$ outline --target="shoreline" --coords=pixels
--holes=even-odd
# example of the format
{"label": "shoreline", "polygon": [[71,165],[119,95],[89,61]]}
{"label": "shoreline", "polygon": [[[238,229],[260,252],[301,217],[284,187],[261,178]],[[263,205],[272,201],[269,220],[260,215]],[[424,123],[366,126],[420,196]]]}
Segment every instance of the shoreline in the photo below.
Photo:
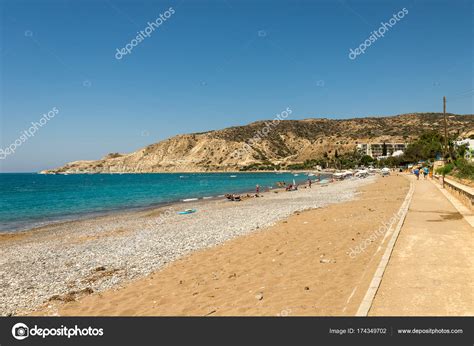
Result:
{"label": "shoreline", "polygon": [[[391,177],[366,180],[356,186],[347,185],[347,181],[331,185],[339,189],[319,188],[330,194],[354,188],[352,197],[314,209],[307,209],[293,213],[270,226],[235,236],[214,246],[200,248],[145,275],[100,292],[87,292],[58,296],[31,312],[32,316],[300,316],[304,315],[345,316],[355,315],[393,230],[387,229],[386,234],[372,239],[374,230],[382,226],[399,210],[408,189],[408,179],[397,175]],[[364,251],[355,256],[350,256],[350,250],[359,244],[367,243],[367,238],[371,240]]]}
{"label": "shoreline", "polygon": [[[46,226],[39,229],[1,237],[4,255],[0,262],[5,294],[0,300],[0,314],[4,315],[28,312],[54,296],[75,295],[81,292],[101,292],[137,278],[143,277],[173,261],[195,251],[211,247],[256,230],[269,227],[299,211],[317,208],[353,199],[359,186],[369,184],[374,178],[338,182],[324,187],[315,184],[312,189],[304,188],[292,192],[278,191],[265,192],[262,198],[250,198],[240,202],[216,200],[206,200],[175,204],[169,207],[153,208],[146,211],[122,213],[115,215]],[[198,212],[188,215],[176,215],[180,208],[197,208]]]}
{"label": "shoreline", "polygon": [[[164,202],[157,202],[140,206],[122,206],[100,211],[83,212],[73,213],[51,218],[44,221],[39,220],[30,222],[23,226],[13,226],[9,228],[1,229],[0,227],[0,242],[3,235],[10,235],[11,233],[15,233],[35,231],[51,225],[58,225],[72,222],[111,216],[123,213],[145,211],[164,207],[175,204],[186,203],[197,201],[207,201],[223,199],[224,195],[218,194],[218,195],[194,197],[190,196],[184,199],[177,199]],[[243,189],[233,193],[243,195],[250,194],[254,194],[255,190]],[[277,191],[281,188],[277,187],[270,188],[266,185],[262,190]],[[332,174],[330,173],[321,173],[326,178]],[[301,181],[298,185],[304,185],[307,181]],[[229,173],[227,172],[212,172],[215,173]],[[239,172],[242,173],[256,173],[254,172]],[[23,173],[26,174],[40,174],[38,173]],[[259,172],[262,173],[274,173],[272,172]],[[145,174],[155,174],[153,173],[142,173]],[[131,173],[134,174],[143,174],[141,173]],[[308,171],[304,171],[303,173],[308,173]],[[167,174],[165,173],[156,173],[159,174]],[[10,173],[14,175],[18,173]],[[111,173],[103,173],[107,175]]]}
{"label": "shoreline", "polygon": [[47,170],[36,172],[10,172],[0,173],[1,174],[31,174],[54,175],[77,175],[108,174],[112,175],[137,174],[209,174],[243,173],[307,173],[312,173],[329,174],[333,173],[335,169],[327,169],[319,171],[313,169],[301,170],[296,170],[254,170],[236,171],[232,170],[228,171],[171,171],[149,172],[96,172],[92,173],[84,172],[76,173],[72,172],[58,173],[40,173]]}

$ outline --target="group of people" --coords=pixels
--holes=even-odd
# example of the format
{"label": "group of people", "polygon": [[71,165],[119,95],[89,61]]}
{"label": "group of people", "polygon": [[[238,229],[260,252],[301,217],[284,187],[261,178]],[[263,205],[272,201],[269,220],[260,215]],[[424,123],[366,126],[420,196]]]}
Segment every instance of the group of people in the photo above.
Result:
{"label": "group of people", "polygon": [[241,201],[241,196],[237,194],[226,194],[225,196],[228,200],[233,201]]}
{"label": "group of people", "polygon": [[[225,194],[225,196],[228,200],[232,201],[236,201],[238,202],[242,200],[242,198],[248,198],[252,197],[252,196],[248,194],[245,196],[241,197],[241,195],[237,194]],[[255,193],[253,197],[262,197],[262,195],[260,195],[260,186],[257,184],[256,186]]]}
{"label": "group of people", "polygon": [[298,189],[298,186],[299,185],[290,183],[291,184],[286,184],[286,182],[282,181],[281,182],[277,182],[277,187],[283,188],[284,186],[286,192],[287,191],[294,191]]}
{"label": "group of people", "polygon": [[[297,191],[298,189],[298,184],[286,184],[286,182],[282,181],[281,182],[277,182],[277,186],[280,187],[285,187],[286,192],[287,191]],[[241,201],[242,199],[241,195],[235,194],[226,194],[225,196],[228,200],[233,201]],[[260,187],[257,183],[255,190],[255,193],[253,197],[263,197],[260,193]],[[312,186],[313,181],[309,178],[307,179],[308,187],[311,188]],[[252,197],[251,195],[247,194],[248,195],[243,198],[248,198]]]}
{"label": "group of people", "polygon": [[294,191],[298,190],[298,185],[296,184],[290,184],[286,186],[285,190],[288,191]]}
{"label": "group of people", "polygon": [[426,166],[421,168],[416,167],[413,171],[413,172],[417,178],[418,181],[421,173],[422,173],[425,180],[429,174],[429,168]]}

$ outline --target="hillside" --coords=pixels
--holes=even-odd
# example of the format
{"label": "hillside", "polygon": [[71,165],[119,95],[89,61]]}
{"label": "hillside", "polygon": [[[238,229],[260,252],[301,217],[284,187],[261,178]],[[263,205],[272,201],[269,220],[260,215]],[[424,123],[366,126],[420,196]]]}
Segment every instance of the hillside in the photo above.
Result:
{"label": "hillside", "polygon": [[[256,163],[271,163],[283,166],[321,157],[325,154],[332,157],[337,149],[338,153],[353,151],[358,143],[393,142],[409,142],[425,131],[434,130],[441,131],[443,127],[443,113],[416,113],[387,117],[373,117],[346,119],[324,119],[284,120],[273,126],[267,126],[271,121],[258,121],[251,124],[202,133],[178,135],[127,154],[112,153],[99,160],[91,161],[74,161],[56,169],[42,171],[42,173],[126,173],[227,171],[237,171]],[[448,114],[448,130],[451,135],[463,135],[474,134],[474,115],[460,115]]]}

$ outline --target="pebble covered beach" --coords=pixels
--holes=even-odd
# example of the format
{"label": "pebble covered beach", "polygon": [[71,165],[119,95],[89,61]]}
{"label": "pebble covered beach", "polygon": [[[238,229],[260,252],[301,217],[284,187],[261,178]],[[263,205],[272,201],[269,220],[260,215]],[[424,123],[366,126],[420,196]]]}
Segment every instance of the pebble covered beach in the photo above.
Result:
{"label": "pebble covered beach", "polygon": [[[312,188],[301,187],[298,191],[271,191],[264,193],[263,197],[246,199],[240,202],[233,202],[221,199],[188,202],[142,211],[127,212],[89,219],[54,224],[25,232],[5,233],[0,236],[2,255],[0,261],[0,314],[4,316],[25,314],[52,300],[72,301],[80,296],[117,287],[131,280],[145,276],[176,259],[194,251],[211,247],[231,239],[272,225],[298,211],[323,207],[330,204],[348,201],[355,198],[358,187],[374,182],[375,176],[364,179],[352,179],[321,186],[314,184]],[[179,216],[178,212],[193,207],[197,212]]]}

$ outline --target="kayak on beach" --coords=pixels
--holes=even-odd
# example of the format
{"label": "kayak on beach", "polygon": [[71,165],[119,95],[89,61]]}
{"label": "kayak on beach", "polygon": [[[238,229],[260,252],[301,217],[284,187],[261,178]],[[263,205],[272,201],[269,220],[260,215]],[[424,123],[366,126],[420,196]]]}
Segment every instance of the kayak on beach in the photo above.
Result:
{"label": "kayak on beach", "polygon": [[196,211],[196,209],[186,209],[186,210],[178,212],[178,214],[182,215],[187,214],[195,213]]}

